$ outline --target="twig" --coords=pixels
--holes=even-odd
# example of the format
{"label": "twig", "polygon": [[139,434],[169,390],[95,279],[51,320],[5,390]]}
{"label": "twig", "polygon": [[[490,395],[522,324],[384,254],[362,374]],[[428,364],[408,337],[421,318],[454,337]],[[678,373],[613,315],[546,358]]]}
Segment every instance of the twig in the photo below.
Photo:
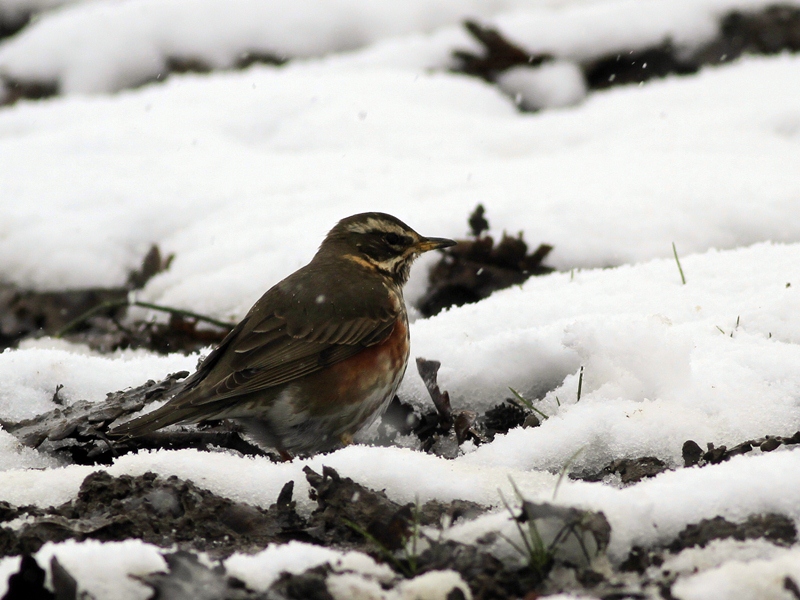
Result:
{"label": "twig", "polygon": [[114,308],[137,306],[137,307],[146,308],[184,317],[193,318],[199,321],[203,321],[224,329],[232,329],[234,325],[210,317],[186,310],[174,308],[141,301],[132,301],[125,299],[126,300],[109,301],[101,303],[72,320],[54,334],[56,338],[60,338],[70,331],[96,314]]}

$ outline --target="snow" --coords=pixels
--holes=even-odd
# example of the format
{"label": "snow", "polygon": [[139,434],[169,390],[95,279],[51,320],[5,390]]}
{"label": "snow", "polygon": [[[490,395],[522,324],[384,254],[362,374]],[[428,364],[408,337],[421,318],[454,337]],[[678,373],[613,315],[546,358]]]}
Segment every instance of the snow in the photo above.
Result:
{"label": "snow", "polygon": [[587,95],[587,88],[582,72],[577,64],[567,61],[547,62],[538,68],[514,67],[503,72],[497,79],[498,87],[511,97],[517,105],[526,110],[534,110],[564,107],[578,104]]}
{"label": "snow", "polygon": [[453,45],[475,49],[476,43],[455,25],[467,17],[491,21],[513,40],[529,51],[550,53],[563,58],[585,61],[607,54],[670,42],[687,52],[707,43],[719,32],[719,17],[727,12],[765,7],[770,0],[613,0],[604,2],[580,0],[469,0],[431,0],[368,2],[360,0],[339,0],[321,5],[305,0],[288,7],[279,1],[241,0],[232,3],[221,0],[96,0],[72,4],[43,14],[36,23],[0,46],[0,73],[21,81],[56,81],[61,93],[91,93],[115,91],[164,76],[171,58],[197,60],[213,68],[229,68],[252,51],[280,59],[297,57],[306,58],[350,51],[384,41],[388,46],[365,50],[366,56],[353,56],[356,61],[377,59],[380,64],[404,63],[417,69],[448,66]]}
{"label": "snow", "polygon": [[788,597],[784,585],[785,577],[791,577],[795,582],[800,575],[800,552],[796,549],[781,549],[767,559],[743,560],[731,560],[718,567],[678,581],[674,588],[674,594],[683,600],[714,600],[734,597],[746,600],[763,600],[780,599]]}
{"label": "snow", "polygon": [[[187,77],[116,97],[19,104],[0,114],[0,151],[7,167],[0,183],[0,194],[16,201],[5,205],[0,223],[0,265],[7,280],[39,289],[121,284],[154,241],[176,258],[170,271],[150,282],[142,297],[227,318],[241,316],[268,286],[308,261],[325,232],[344,214],[375,208],[399,215],[424,234],[463,235],[465,214],[479,201],[487,201],[493,232],[525,230],[526,240],[555,245],[551,263],[560,268],[610,266],[670,256],[673,240],[684,255],[712,248],[732,248],[766,240],[793,242],[800,228],[794,214],[800,180],[796,98],[798,60],[788,57],[749,60],[725,69],[709,69],[697,77],[655,82],[640,89],[629,87],[592,95],[583,107],[519,116],[511,101],[486,84],[462,77],[387,69],[304,65],[206,77]],[[409,298],[424,285],[423,264]],[[408,208],[426,206],[415,215]]]}
{"label": "snow", "polygon": [[390,568],[385,565],[378,565],[369,556],[356,552],[342,552],[302,542],[293,541],[282,545],[270,544],[266,549],[255,555],[236,554],[223,562],[228,573],[245,581],[251,589],[258,591],[266,591],[275,580],[284,572],[299,574],[313,567],[328,563],[339,573],[354,572],[369,576],[378,582],[390,582],[394,575]]}
{"label": "snow", "polygon": [[[547,70],[512,73],[499,86],[427,68],[447,66],[451,49],[474,46],[458,28],[463,2],[365,3],[344,0],[306,15],[302,3],[283,8],[276,19],[255,18],[278,10],[278,3],[239,2],[221,16],[222,2],[93,1],[45,12],[37,23],[0,45],[0,71],[17,76],[59,78],[65,92],[96,92],[0,109],[0,280],[40,290],[120,285],[154,242],[175,260],[140,292],[140,298],[236,321],[267,288],[306,262],[337,219],[364,210],[390,211],[426,235],[464,237],[467,214],[482,201],[495,236],[522,231],[529,244],[551,243],[554,273],[411,325],[412,356],[440,360],[439,385],[450,392],[455,409],[486,410],[518,390],[549,416],[538,428],[513,430],[450,461],[409,448],[354,445],[327,455],[278,464],[228,453],[158,450],[119,457],[107,470],[111,475],[174,474],[222,496],[268,508],[289,479],[301,514],[313,510],[302,468],[327,466],[400,502],[467,499],[495,508],[492,513],[447,530],[449,538],[471,542],[491,530],[516,535],[498,494],[513,498],[511,479],[530,500],[552,500],[559,472],[571,461],[572,469],[598,469],[618,458],[652,456],[680,468],[683,441],[732,445],[764,435],[792,435],[800,423],[800,224],[796,217],[800,191],[800,58],[788,55],[744,59],[732,65],[588,95],[579,105],[521,115],[513,105]],[[800,451],[784,447],[768,454],[755,450],[722,464],[671,471],[624,489],[608,483],[561,482],[555,503],[603,511],[613,528],[609,559],[621,562],[633,546],[667,543],[688,524],[719,515],[736,522],[761,511],[782,513],[800,523]],[[715,17],[732,7],[764,6],[752,1],[637,2],[470,2],[470,14],[489,18],[526,48],[558,55],[549,98],[536,106],[569,105],[584,94],[575,64],[592,56],[671,38],[680,47],[697,47],[715,34]],[[87,348],[44,338],[0,353],[0,419],[18,420],[52,409],[56,386],[67,405],[195,367],[199,355],[159,356],[142,351],[98,355]],[[723,541],[675,555],[664,566],[679,577],[672,591],[677,598],[780,598],[784,576],[800,577],[798,551],[760,542]],[[367,556],[293,543],[227,559],[226,569],[256,589],[267,589],[283,569],[295,572],[330,561],[336,571],[328,586],[336,597],[413,598],[463,584],[453,572],[433,573],[384,592],[380,584],[392,574]],[[46,566],[53,554],[95,597],[146,598],[148,589],[126,576],[164,569],[159,548],[138,542],[89,542],[48,544],[36,556]],[[0,501],[45,507],[70,501],[93,468],[64,464],[26,448],[0,430]],[[236,72],[172,77],[164,83],[104,96],[153,74],[168,56],[194,54],[214,65],[227,66],[243,51],[267,40],[276,53],[321,58]],[[431,402],[412,364],[399,392],[403,399],[425,409]],[[411,304],[423,294],[428,256],[415,267],[406,295]],[[0,594],[19,559],[0,559]],[[510,561],[514,551],[500,539],[493,551]],[[674,241],[686,279],[683,285],[671,250]]]}
{"label": "snow", "polygon": [[58,544],[46,543],[35,555],[40,565],[50,565],[51,557],[55,556],[63,567],[81,583],[81,587],[96,598],[126,598],[144,600],[152,595],[149,589],[132,577],[166,570],[166,564],[157,547],[137,540],[104,543],[93,540],[81,542],[69,540]]}
{"label": "snow", "polygon": [[0,0],[0,22],[7,24],[21,25],[23,20],[29,16],[37,13],[55,8],[63,5],[75,3],[86,0]]}
{"label": "snow", "polygon": [[280,1],[246,0],[133,0],[121,1],[108,0],[76,4],[43,16],[40,20],[0,49],[0,70],[17,79],[57,80],[65,93],[112,91],[139,84],[164,72],[170,58],[197,58],[214,67],[230,67],[247,52],[256,51],[280,58],[317,56],[328,53],[353,49],[387,37],[421,31],[457,22],[466,15],[486,17],[503,10],[540,4],[534,0],[404,0],[384,1],[379,4],[357,0],[339,0],[322,5],[306,0],[293,2],[291,7]]}

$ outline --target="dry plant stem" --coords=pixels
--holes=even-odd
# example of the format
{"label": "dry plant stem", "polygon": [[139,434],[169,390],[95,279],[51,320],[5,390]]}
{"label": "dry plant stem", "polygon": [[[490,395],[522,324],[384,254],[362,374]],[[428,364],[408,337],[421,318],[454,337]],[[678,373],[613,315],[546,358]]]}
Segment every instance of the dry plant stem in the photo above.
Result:
{"label": "dry plant stem", "polygon": [[186,317],[209,323],[218,327],[226,329],[232,329],[234,325],[203,315],[189,311],[155,304],[141,301],[120,300],[122,301],[111,301],[102,303],[94,307],[68,323],[54,334],[56,338],[60,338],[70,331],[96,314],[114,308],[133,306],[166,312],[170,314]]}

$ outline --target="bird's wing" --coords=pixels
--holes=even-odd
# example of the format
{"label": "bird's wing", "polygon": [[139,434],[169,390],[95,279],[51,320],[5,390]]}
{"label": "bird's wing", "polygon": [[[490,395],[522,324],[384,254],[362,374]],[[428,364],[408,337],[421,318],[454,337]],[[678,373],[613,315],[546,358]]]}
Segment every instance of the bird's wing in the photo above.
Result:
{"label": "bird's wing", "polygon": [[227,350],[227,360],[222,361],[228,368],[221,372],[222,378],[214,377],[216,369],[209,372],[206,378],[205,392],[191,401],[190,405],[196,406],[277,386],[307,375],[353,356],[366,347],[383,341],[392,333],[394,321],[381,321],[369,319],[359,319],[346,322],[335,328],[331,335],[319,340],[292,336],[287,333],[285,323],[278,324],[279,319],[274,317],[263,324],[263,329],[255,330],[232,343]]}
{"label": "bird's wing", "polygon": [[389,301],[384,290],[379,303],[374,295],[372,301],[365,303],[372,308],[356,307],[337,307],[335,302],[315,307],[315,311],[272,309],[276,305],[286,307],[286,302],[279,303],[274,300],[281,292],[274,288],[257,304],[260,308],[247,316],[205,360],[186,384],[185,391],[173,400],[175,407],[196,407],[278,386],[310,374],[353,356],[365,348],[379,343],[390,337],[402,307]]}
{"label": "bird's wing", "polygon": [[[347,273],[346,268],[356,269],[355,263],[339,263],[330,268],[312,262],[269,290],[254,306],[248,314],[202,362],[195,373],[185,380],[181,391],[161,408],[119,426],[108,433],[113,436],[140,435],[174,423],[201,420],[224,412],[231,399],[282,385],[354,356],[365,348],[382,342],[390,336],[403,310],[401,292],[389,290],[382,281],[363,277],[364,273]],[[336,285],[343,279],[359,277],[357,288]],[[327,290],[325,295],[314,293],[318,289]]]}

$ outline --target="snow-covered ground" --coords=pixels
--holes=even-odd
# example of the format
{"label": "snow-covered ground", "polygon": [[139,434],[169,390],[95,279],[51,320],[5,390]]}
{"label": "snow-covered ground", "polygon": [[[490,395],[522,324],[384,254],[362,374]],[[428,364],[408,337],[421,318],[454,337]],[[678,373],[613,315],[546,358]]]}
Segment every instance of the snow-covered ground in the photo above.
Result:
{"label": "snow-covered ground", "polygon": [[[478,49],[459,23],[465,18],[487,20],[530,52],[544,52],[571,61],[586,61],[604,55],[670,43],[683,53],[691,52],[719,35],[721,17],[733,10],[755,10],[770,4],[762,0],[385,0],[377,4],[358,0],[338,0],[321,4],[304,0],[290,4],[274,0],[73,0],[57,10],[42,13],[35,23],[13,38],[0,42],[0,75],[21,81],[56,82],[61,93],[94,93],[118,90],[165,76],[170,60],[189,61],[212,68],[230,68],[250,53],[281,59],[316,57],[345,52],[341,59],[348,63],[411,67],[415,70],[452,67],[451,52],[455,49]],[[65,3],[61,0],[3,0],[9,14]],[[782,5],[800,5],[800,0],[783,0]]]}
{"label": "snow-covered ground", "polygon": [[[423,32],[459,21],[458,3],[415,3],[422,16],[399,21],[373,3],[340,2],[341,20],[361,31],[304,54],[313,55],[369,44],[360,52],[232,73],[176,77],[135,91],[22,103],[0,110],[0,279],[37,290],[121,284],[153,242],[176,257],[169,270],[150,281],[139,297],[228,319],[240,318],[265,289],[306,262],[337,219],[366,209],[393,213],[425,235],[464,237],[467,214],[481,201],[495,233],[524,231],[526,241],[554,245],[549,263],[564,271],[532,280],[480,302],[412,323],[412,356],[439,360],[441,388],[449,390],[456,408],[484,410],[505,399],[509,385],[531,398],[551,417],[534,429],[516,429],[451,461],[403,448],[352,446],[331,454],[282,464],[221,453],[154,451],[120,457],[108,470],[111,474],[172,473],[227,497],[267,507],[290,478],[302,512],[312,509],[302,468],[328,466],[400,502],[463,498],[499,507],[498,488],[511,497],[510,476],[529,499],[551,499],[559,472],[580,448],[574,468],[601,468],[613,459],[653,455],[677,468],[684,440],[730,445],[765,434],[790,435],[800,428],[800,57],[749,58],[725,67],[590,95],[581,106],[523,115],[495,88],[473,78],[425,70],[434,45],[441,57],[456,28],[425,37]],[[736,522],[753,513],[778,512],[800,522],[800,452],[783,447],[771,453],[752,452],[719,465],[673,471],[623,489],[604,483],[562,482],[556,502],[603,511],[612,525],[611,561],[624,560],[632,546],[667,542],[688,524],[719,515]],[[50,410],[56,384],[66,401],[103,399],[106,393],[195,366],[197,356],[156,356],[140,350],[101,357],[81,347],[45,338],[0,354],[0,419],[19,419]],[[676,598],[784,598],[783,577],[800,578],[799,551],[755,542],[721,542],[675,556]],[[527,13],[530,34],[552,22],[564,49],[578,39],[593,51],[605,51],[616,40],[653,39],[667,31],[698,41],[721,2],[675,3],[681,20],[618,2],[529,3],[548,14]],[[157,548],[141,543],[67,543],[45,546],[38,555],[44,565],[52,554],[96,597],[146,598],[147,588],[125,576],[164,568]],[[72,499],[91,467],[60,465],[0,432],[0,501],[47,506]],[[256,557],[233,556],[227,570],[260,590],[276,577],[272,547]],[[45,19],[0,47],[0,68],[6,68],[15,43],[52,31],[51,56],[62,57],[60,77],[73,68],[53,25]],[[282,568],[300,570],[341,556],[296,544],[281,551]],[[139,2],[80,2],[52,14],[52,21],[101,10],[133,10]],[[513,528],[503,510],[451,535],[460,540],[490,528]],[[97,62],[118,30],[94,25],[94,47],[81,28],[86,51]],[[166,27],[162,11],[179,3],[148,3],[161,17],[131,21],[131,37]],[[431,402],[412,366],[399,392],[419,407]],[[429,256],[414,269],[406,299],[412,304],[424,288]],[[203,28],[183,21],[181,36],[214,52]],[[279,29],[286,36],[306,16],[295,2]],[[19,560],[0,559],[0,594]],[[226,58],[249,42],[232,27]],[[484,15],[521,7],[524,2],[493,2]],[[675,242],[687,280],[683,286],[671,252]],[[592,36],[578,26],[581,14],[594,15]],[[583,397],[575,402],[579,367],[584,366]],[[73,91],[102,91],[122,86],[100,84]],[[362,561],[355,571],[380,570]]]}

